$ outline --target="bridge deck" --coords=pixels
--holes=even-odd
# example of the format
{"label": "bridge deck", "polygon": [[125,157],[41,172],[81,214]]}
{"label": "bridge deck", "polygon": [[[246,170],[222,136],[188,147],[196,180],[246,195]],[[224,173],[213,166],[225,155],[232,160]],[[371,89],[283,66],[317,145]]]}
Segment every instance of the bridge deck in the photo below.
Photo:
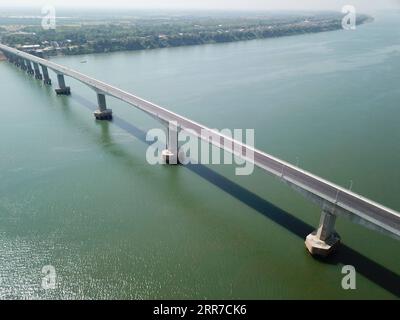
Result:
{"label": "bridge deck", "polygon": [[[166,122],[175,121],[181,129],[189,130],[202,140],[206,140],[219,147],[240,156],[245,159],[254,163],[254,165],[305,191],[334,206],[352,214],[397,238],[400,237],[400,213],[386,207],[319,177],[259,150],[223,135],[209,128],[132,94],[68,68],[4,45],[0,44],[0,50],[10,53],[14,55],[40,64],[47,67],[57,73],[66,75],[79,81],[91,87],[96,91],[119,99],[143,111],[156,118]],[[210,135],[218,137],[221,141],[209,140]],[[243,151],[238,153],[237,149]]]}

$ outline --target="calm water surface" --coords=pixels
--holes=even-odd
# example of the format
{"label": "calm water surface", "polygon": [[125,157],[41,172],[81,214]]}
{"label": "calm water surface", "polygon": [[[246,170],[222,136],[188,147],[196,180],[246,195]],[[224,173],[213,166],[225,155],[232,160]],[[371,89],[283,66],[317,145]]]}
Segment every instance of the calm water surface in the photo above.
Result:
{"label": "calm water surface", "polygon": [[[259,169],[247,178],[234,176],[234,166],[180,167],[152,166],[145,161],[146,145],[143,141],[143,132],[160,125],[144,114],[117,100],[107,99],[116,117],[112,123],[97,123],[91,114],[96,102],[94,92],[74,80],[66,79],[73,92],[71,97],[57,97],[52,90],[5,62],[0,62],[0,298],[201,298],[349,298],[398,298],[400,294],[400,242],[341,219],[336,224],[345,245],[337,255],[325,262],[310,258],[304,247],[304,238],[319,222],[319,209]],[[396,210],[400,211],[400,88],[400,14],[377,14],[376,21],[351,32],[342,31],[266,40],[133,52],[52,58],[58,62],[150,100],[211,127],[220,128],[255,128],[257,147],[347,188],[353,180],[353,190]],[[342,267],[348,263],[357,269],[357,290],[344,291],[341,286]],[[57,288],[52,290],[41,289],[44,265],[53,265],[57,273]]]}

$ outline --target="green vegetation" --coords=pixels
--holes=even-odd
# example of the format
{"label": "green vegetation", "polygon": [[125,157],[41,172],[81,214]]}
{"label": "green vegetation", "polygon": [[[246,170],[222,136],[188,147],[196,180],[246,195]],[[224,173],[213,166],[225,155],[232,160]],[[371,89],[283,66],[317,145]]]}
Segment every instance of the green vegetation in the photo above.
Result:
{"label": "green vegetation", "polygon": [[[136,50],[228,42],[295,35],[299,34],[337,30],[341,28],[342,15],[335,13],[322,13],[310,15],[302,14],[240,17],[241,16],[229,17],[168,17],[124,19],[105,21],[91,21],[71,22],[65,21],[54,30],[45,30],[37,25],[23,26],[17,31],[6,33],[2,38],[2,42],[14,47],[30,45],[40,45],[40,49],[47,55],[63,54],[68,55],[107,52],[126,50]],[[358,16],[357,24],[363,23],[369,20],[368,16]]]}

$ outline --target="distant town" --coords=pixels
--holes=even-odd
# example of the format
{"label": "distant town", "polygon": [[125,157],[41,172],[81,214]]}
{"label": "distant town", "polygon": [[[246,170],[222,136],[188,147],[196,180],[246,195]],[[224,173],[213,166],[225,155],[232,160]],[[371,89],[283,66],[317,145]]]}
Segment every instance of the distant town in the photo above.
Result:
{"label": "distant town", "polygon": [[[7,16],[0,17],[0,34],[2,43],[39,56],[72,55],[111,52],[127,50],[138,50],[239,41],[276,37],[337,30],[341,28],[342,13],[324,12],[320,13],[298,13],[266,14],[262,15],[252,14],[245,16],[213,15],[201,16],[179,15],[132,17],[92,18],[69,19],[65,17],[58,19],[56,29],[44,30],[41,25],[41,17]],[[358,15],[357,24],[372,21],[371,17],[364,15]]]}

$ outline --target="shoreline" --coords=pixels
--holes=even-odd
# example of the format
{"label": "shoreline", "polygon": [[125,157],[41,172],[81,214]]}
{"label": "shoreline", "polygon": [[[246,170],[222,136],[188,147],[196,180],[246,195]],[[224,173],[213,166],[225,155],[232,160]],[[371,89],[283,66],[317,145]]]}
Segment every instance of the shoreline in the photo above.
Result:
{"label": "shoreline", "polygon": [[[275,39],[291,37],[314,34],[334,32],[339,31],[344,31],[341,27],[333,29],[320,31],[308,32],[302,32],[291,34],[287,34],[279,36],[261,37],[256,38],[252,39],[241,39],[232,41],[220,42],[212,42],[193,44],[182,45],[163,47],[146,48],[140,49],[135,49],[115,50],[111,50],[106,52],[102,51],[97,52],[77,53],[66,54],[62,53],[48,55],[44,56],[47,58],[58,57],[79,56],[83,56],[101,54],[105,54],[121,52],[140,52],[157,50],[168,49],[189,47],[202,46],[213,45],[228,44],[246,42],[261,40]],[[365,24],[372,23],[374,22],[375,18],[371,17],[369,19],[364,21],[356,25],[359,27]]]}
{"label": "shoreline", "polygon": [[157,50],[172,49],[176,49],[190,47],[196,47],[218,45],[224,45],[231,44],[248,42],[257,41],[278,39],[285,38],[300,36],[305,36],[314,34],[327,33],[341,31],[340,27],[339,29],[329,30],[317,32],[311,32],[294,34],[282,36],[258,38],[245,40],[245,39],[241,40],[225,42],[215,42],[196,44],[192,44],[176,46],[162,47],[150,48],[134,50],[119,50],[104,52],[76,53],[78,54],[64,54],[60,53],[55,55],[49,55],[45,56],[46,58],[67,57],[72,56],[76,57],[81,56],[88,56],[106,54],[120,53],[139,52],[153,51]]}
{"label": "shoreline", "polygon": [[[336,17],[320,18],[315,21],[311,19],[302,21],[294,20],[284,21],[282,25],[276,22],[262,23],[258,25],[250,25],[246,28],[241,26],[247,22],[231,24],[220,28],[209,27],[208,20],[201,26],[210,30],[193,32],[201,25],[194,25],[194,29],[188,22],[190,30],[185,33],[178,32],[173,25],[163,30],[159,22],[149,27],[141,34],[136,34],[130,29],[120,25],[100,25],[96,28],[88,27],[81,29],[68,29],[69,27],[61,26],[60,29],[48,31],[28,27],[33,36],[23,35],[19,39],[15,36],[4,36],[4,44],[43,58],[70,56],[83,56],[93,54],[153,50],[158,49],[232,43],[255,40],[282,38],[292,36],[312,34],[343,30],[342,18],[336,15]],[[374,22],[375,17],[368,15],[357,16],[356,26]],[[85,40],[77,41],[78,37]],[[124,37],[125,33],[130,35]]]}

